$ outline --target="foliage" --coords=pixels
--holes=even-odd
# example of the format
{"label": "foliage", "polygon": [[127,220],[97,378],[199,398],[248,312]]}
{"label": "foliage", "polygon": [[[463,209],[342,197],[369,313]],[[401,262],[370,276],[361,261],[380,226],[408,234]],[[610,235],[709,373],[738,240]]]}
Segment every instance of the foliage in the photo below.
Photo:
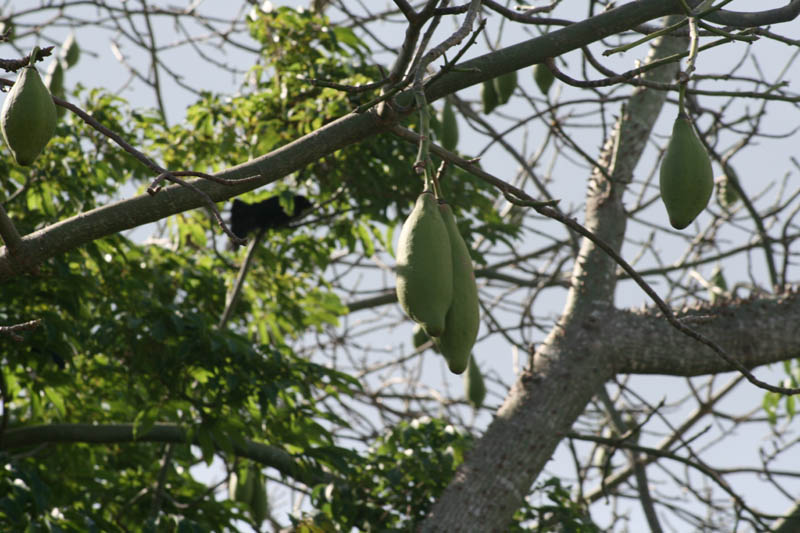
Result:
{"label": "foliage", "polygon": [[[558,478],[551,478],[537,485],[535,493],[546,498],[550,502],[539,506],[527,505],[518,511],[515,517],[518,522],[532,521],[538,525],[534,531],[545,533],[600,533],[601,529],[592,521],[585,508],[580,504],[574,501],[569,487],[565,487]],[[509,531],[524,531],[529,530],[516,524]]]}
{"label": "foliage", "polygon": [[448,483],[473,440],[442,420],[428,419],[417,419],[410,422],[401,422],[370,445],[357,467],[350,471],[345,481],[316,486],[312,494],[312,502],[318,513],[312,517],[317,525],[326,528],[335,527],[335,531],[406,531],[413,530]]}

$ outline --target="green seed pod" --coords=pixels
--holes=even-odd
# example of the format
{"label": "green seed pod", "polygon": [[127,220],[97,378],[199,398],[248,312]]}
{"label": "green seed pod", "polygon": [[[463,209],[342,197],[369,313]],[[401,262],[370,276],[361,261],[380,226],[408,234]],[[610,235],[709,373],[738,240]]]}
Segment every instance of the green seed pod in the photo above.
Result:
{"label": "green seed pod", "polygon": [[497,95],[499,105],[503,105],[507,103],[517,86],[517,71],[513,71],[506,74],[496,77],[493,81]]}
{"label": "green seed pod", "polygon": [[442,147],[449,151],[453,151],[456,147],[458,143],[459,135],[457,120],[451,104],[449,100],[446,100],[442,111],[440,120],[441,124],[441,141]]}
{"label": "green seed pod", "polygon": [[488,115],[493,109],[497,107],[499,103],[498,96],[492,79],[483,83],[481,89],[481,98],[483,106],[483,112]]}
{"label": "green seed pod", "polygon": [[79,59],[80,55],[80,49],[76,41],[74,33],[70,33],[61,46],[61,54],[68,68],[69,68],[75,65]]}
{"label": "green seed pod", "polygon": [[536,83],[542,93],[546,95],[554,82],[555,78],[550,69],[543,63],[539,63],[534,66],[533,71],[533,76]]}
{"label": "green seed pod", "polygon": [[483,377],[473,355],[470,358],[467,371],[464,375],[464,384],[466,396],[469,402],[475,409],[479,409],[482,405],[486,395],[486,389]]}
{"label": "green seed pod", "polygon": [[477,337],[480,321],[478,294],[472,263],[468,248],[459,232],[450,206],[442,203],[439,207],[449,235],[453,266],[452,281],[453,288],[452,301],[446,316],[444,332],[437,341],[438,346],[446,360],[452,373],[460,374],[467,368],[471,351]]}
{"label": "green seed pod", "polygon": [[249,505],[252,498],[255,485],[255,469],[250,466],[241,466],[237,472],[232,474],[229,483],[229,495],[230,499],[238,502],[245,503]]}
{"label": "green seed pod", "polygon": [[436,139],[438,139],[441,145],[442,133],[442,113],[436,111],[433,106],[428,106],[429,111],[430,121],[429,125]]}
{"label": "green seed pod", "polygon": [[58,58],[54,58],[52,62],[50,63],[45,77],[44,82],[51,94],[59,97],[63,97],[64,77],[64,69],[61,62]]}
{"label": "green seed pod", "polygon": [[688,226],[707,205],[713,189],[713,174],[710,159],[686,114],[680,114],[674,123],[672,134],[660,170],[660,193],[672,226],[677,229],[682,229]]}
{"label": "green seed pod", "polygon": [[[64,98],[64,90],[63,86],[64,80],[64,71],[63,62],[60,58],[55,58],[50,64],[44,80],[44,82],[51,94],[60,98]],[[59,120],[65,115],[66,109],[61,106],[56,106],[56,113]]]}
{"label": "green seed pod", "polygon": [[445,317],[452,301],[453,287],[453,270],[448,231],[440,213],[434,195],[429,192],[423,192],[418,198],[412,211],[404,223],[399,238],[397,249],[397,276],[396,291],[400,305],[410,318],[421,325],[430,336],[440,336],[445,329]]}
{"label": "green seed pod", "polygon": [[253,467],[252,472],[254,479],[254,484],[252,496],[250,504],[251,515],[255,524],[259,527],[267,517],[268,513],[268,502],[266,490],[265,481],[257,469]]}
{"label": "green seed pod", "polygon": [[[420,324],[415,324],[412,333],[412,340],[414,348],[417,349],[432,340],[432,339],[425,331]],[[434,352],[439,353],[439,350],[435,343],[431,343],[431,348]]]}
{"label": "green seed pod", "polygon": [[3,137],[18,164],[25,166],[30,165],[42,151],[54,133],[57,117],[55,105],[49,92],[42,81],[35,67],[28,66],[24,68],[6,97],[0,115],[0,127]]}

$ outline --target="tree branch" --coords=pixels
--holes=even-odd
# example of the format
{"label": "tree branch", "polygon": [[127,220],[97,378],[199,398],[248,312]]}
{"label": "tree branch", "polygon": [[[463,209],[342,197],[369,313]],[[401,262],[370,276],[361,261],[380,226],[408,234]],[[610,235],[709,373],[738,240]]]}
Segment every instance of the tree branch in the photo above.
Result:
{"label": "tree branch", "polygon": [[[681,315],[678,320],[691,323],[707,337],[713,339],[741,364],[748,368],[797,357],[800,352],[800,337],[796,333],[796,326],[800,321],[800,299],[797,292],[755,299],[723,301],[715,306],[700,306]],[[617,372],[625,373],[660,374],[682,376],[696,376],[734,370],[733,366],[717,356],[708,348],[700,345],[668,325],[658,314],[650,311],[644,313],[616,310],[609,313],[597,338],[599,348],[612,350]]]}
{"label": "tree branch", "polygon": [[[12,428],[4,433],[0,449],[9,450],[46,444],[69,443],[81,443],[102,444],[128,442],[152,442],[190,444],[186,429],[173,424],[157,424],[147,432],[134,437],[134,424],[111,424],[105,425],[65,423]],[[311,473],[297,462],[295,458],[282,449],[250,440],[245,440],[243,445],[233,444],[234,453],[238,456],[246,457],[277,470],[287,477],[300,481],[309,486],[328,481]]]}

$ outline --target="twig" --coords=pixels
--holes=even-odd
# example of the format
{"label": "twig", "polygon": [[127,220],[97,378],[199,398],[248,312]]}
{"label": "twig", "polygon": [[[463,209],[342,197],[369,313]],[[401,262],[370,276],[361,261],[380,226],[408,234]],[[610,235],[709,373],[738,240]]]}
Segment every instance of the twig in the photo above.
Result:
{"label": "twig", "polygon": [[356,86],[347,85],[314,78],[301,78],[305,81],[314,86],[331,88],[351,94],[356,94],[380,88],[390,82],[386,78],[380,81],[368,83]]}
{"label": "twig", "polygon": [[[190,189],[195,192],[205,200],[207,206],[211,211],[213,216],[224,232],[235,244],[240,245],[245,244],[247,241],[235,235],[228,227],[222,218],[221,214],[217,208],[216,204],[206,192],[202,191],[194,184],[181,179],[173,172],[164,171],[155,181],[166,180],[175,183]],[[146,191],[151,195],[156,194],[160,188],[151,186]],[[180,173],[191,175],[196,175],[197,173],[190,171],[184,171]]]}
{"label": "twig", "polygon": [[[0,68],[6,71],[11,71],[15,72],[20,69],[30,64],[30,54],[20,59],[10,60],[0,59]],[[50,56],[54,47],[53,45],[48,47],[40,48],[36,56],[35,61],[43,61],[45,57]],[[11,85],[12,83],[8,81],[7,85]]]}
{"label": "twig", "polygon": [[27,322],[8,326],[0,326],[0,334],[7,334],[14,340],[20,342],[25,339],[15,332],[31,330],[37,328],[41,323],[41,319],[34,319]]}
{"label": "twig", "polygon": [[165,489],[165,484],[167,475],[170,469],[175,443],[168,443],[162,459],[162,462],[157,479],[156,486],[153,495],[150,513],[150,517],[151,523],[155,524],[157,518],[164,498],[166,494]]}
{"label": "twig", "polygon": [[427,169],[425,175],[427,180],[433,173],[429,159],[429,146],[430,142],[429,127],[429,111],[425,94],[424,76],[429,65],[449,49],[458,45],[470,34],[481,5],[481,0],[471,0],[467,13],[461,26],[451,35],[445,39],[437,46],[431,49],[420,58],[414,67],[414,76],[413,91],[420,114],[421,134],[418,143],[419,148],[415,166],[424,164]]}
{"label": "twig", "polygon": [[670,459],[684,464],[699,471],[715,481],[717,485],[730,495],[741,508],[746,509],[756,518],[759,514],[748,507],[739,495],[735,493],[732,489],[716,470],[698,461],[694,461],[688,458],[682,457],[672,452],[650,447],[644,446],[620,439],[606,438],[593,435],[586,435],[573,432],[568,432],[564,436],[575,439],[594,442],[611,446],[626,448],[632,451],[640,452],[662,458]]}
{"label": "twig", "polygon": [[233,286],[227,296],[225,308],[218,324],[218,328],[222,329],[228,321],[233,310],[237,302],[242,289],[245,278],[255,255],[255,251],[261,243],[266,232],[266,228],[261,228],[255,238],[249,243],[245,259],[240,268]]}

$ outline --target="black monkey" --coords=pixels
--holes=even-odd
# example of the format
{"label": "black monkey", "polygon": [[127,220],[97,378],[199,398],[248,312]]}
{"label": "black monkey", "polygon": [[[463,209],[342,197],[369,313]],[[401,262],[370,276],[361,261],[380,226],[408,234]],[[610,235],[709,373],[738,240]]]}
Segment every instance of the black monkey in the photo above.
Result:
{"label": "black monkey", "polygon": [[260,202],[252,204],[234,198],[231,213],[231,230],[237,237],[244,238],[251,232],[258,229],[282,228],[298,217],[306,210],[313,205],[304,195],[294,195],[293,204],[293,214],[288,214],[280,203],[279,194]]}

